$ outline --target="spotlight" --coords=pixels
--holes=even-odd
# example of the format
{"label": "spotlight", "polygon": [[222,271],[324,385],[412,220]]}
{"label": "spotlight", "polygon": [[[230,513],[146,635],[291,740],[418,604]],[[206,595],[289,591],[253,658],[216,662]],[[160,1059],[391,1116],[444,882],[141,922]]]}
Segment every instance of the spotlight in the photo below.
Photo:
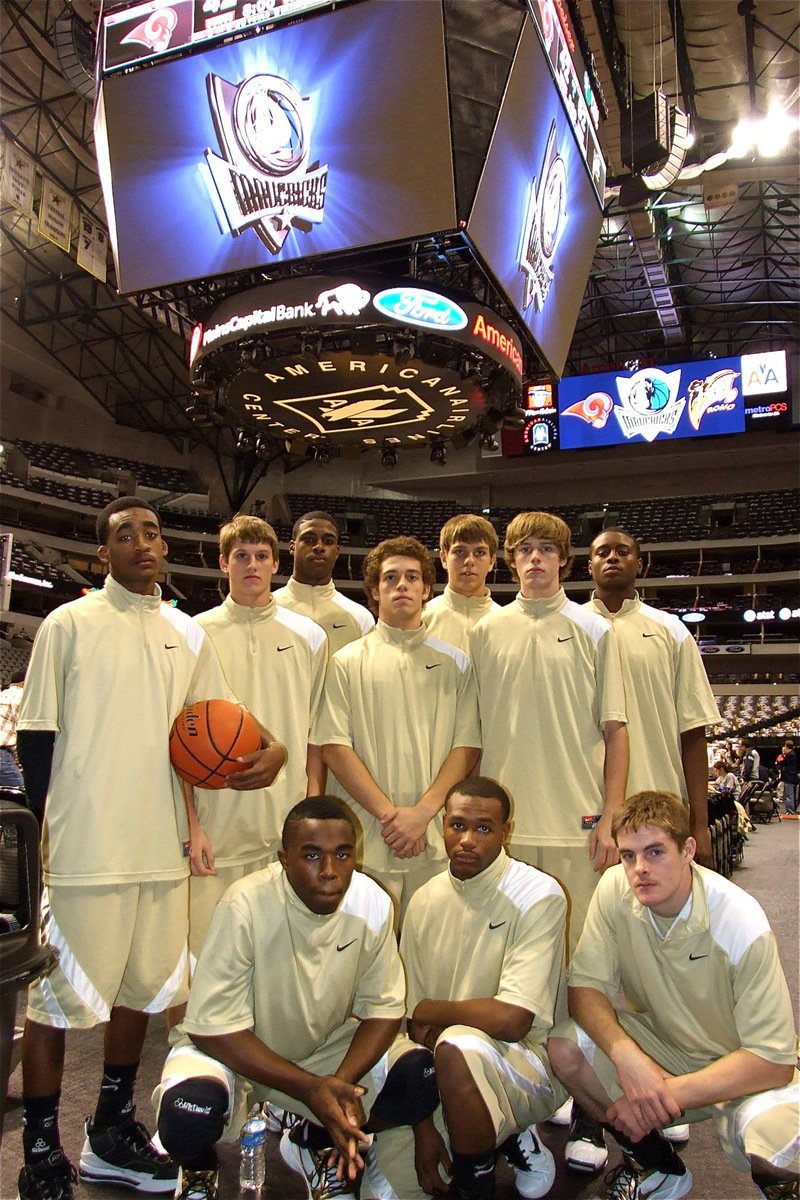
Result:
{"label": "spotlight", "polygon": [[396,365],[400,366],[404,365],[414,356],[415,350],[415,342],[413,338],[398,338],[393,341],[393,352]]}
{"label": "spotlight", "polygon": [[207,427],[214,424],[209,400],[195,391],[191,395],[189,404],[186,409],[186,415],[191,421],[195,425],[199,427]]}
{"label": "spotlight", "polygon": [[499,449],[497,440],[493,433],[487,429],[483,429],[480,434],[479,439],[479,448],[486,451],[495,452]]}
{"label": "spotlight", "polygon": [[254,450],[255,442],[253,436],[244,429],[240,427],[236,432],[235,450],[240,453],[246,453]]}
{"label": "spotlight", "polygon": [[314,360],[319,361],[323,348],[322,338],[316,334],[306,334],[301,336],[300,345],[301,354]]}
{"label": "spotlight", "polygon": [[503,424],[505,428],[519,430],[524,429],[527,422],[527,414],[525,410],[517,405],[514,405],[514,407],[506,413],[503,419]]}
{"label": "spotlight", "polygon": [[256,440],[255,445],[255,449],[256,457],[261,461],[269,461],[272,456],[272,448],[268,439],[260,435]]}
{"label": "spotlight", "polygon": [[381,465],[387,469],[391,469],[397,466],[398,458],[397,446],[387,440],[383,443],[381,459]]}
{"label": "spotlight", "polygon": [[466,353],[461,358],[459,365],[460,375],[465,379],[472,377],[477,381],[479,376],[481,361],[475,354]]}
{"label": "spotlight", "polygon": [[443,438],[432,439],[431,445],[430,462],[438,466],[445,466],[447,457],[447,450],[445,442]]}
{"label": "spotlight", "polygon": [[312,455],[315,462],[320,466],[324,466],[330,463],[332,455],[331,446],[326,442],[319,442],[312,446]]}

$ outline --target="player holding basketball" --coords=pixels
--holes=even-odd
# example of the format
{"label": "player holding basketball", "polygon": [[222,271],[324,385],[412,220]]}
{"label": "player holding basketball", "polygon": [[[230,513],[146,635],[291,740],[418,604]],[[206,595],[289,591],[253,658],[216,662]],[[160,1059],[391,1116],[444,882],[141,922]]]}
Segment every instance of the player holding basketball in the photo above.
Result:
{"label": "player holding basketball", "polygon": [[447,572],[448,582],[442,595],[434,597],[427,603],[423,612],[423,619],[431,634],[458,647],[468,654],[470,631],[481,618],[500,607],[492,599],[486,581],[488,574],[494,569],[498,547],[498,536],[493,526],[486,518],[473,514],[460,514],[449,519],[441,529],[439,544],[440,561]]}
{"label": "player holding basketball", "polygon": [[332,578],[333,567],[339,555],[339,528],[333,517],[325,511],[315,510],[304,514],[295,521],[289,548],[293,558],[292,576],[287,584],[273,593],[278,604],[315,621],[325,630],[330,654],[367,633],[375,626],[374,618],[365,606],[350,599],[335,588]]}
{"label": "player holding basketball", "polygon": [[[153,1150],[146,1129],[134,1118],[133,1089],[149,1015],[186,996],[187,863],[181,846],[187,835],[183,798],[169,761],[168,738],[172,722],[185,703],[215,696],[232,699],[211,641],[191,618],[163,603],[157,582],[167,550],[156,511],[139,497],[121,497],[110,503],[97,517],[98,557],[108,571],[104,588],[58,608],[44,620],[35,640],[20,712],[18,744],[30,805],[44,821],[43,864],[47,939],[60,958],[52,973],[31,987],[23,1048],[24,1162],[19,1179],[20,1200],[71,1200],[75,1171],[61,1149],[58,1119],[66,1030],[105,1024],[104,1071],[96,1112],[88,1122],[79,1171],[83,1180],[153,1192],[172,1192],[177,1174],[172,1162]],[[258,752],[237,780],[240,788],[262,787],[271,781],[284,758],[285,748],[276,743]]]}
{"label": "player holding basketball", "polygon": [[196,617],[217,650],[229,686],[252,713],[264,719],[287,749],[289,759],[269,788],[243,798],[234,790],[195,791],[199,827],[193,827],[190,890],[190,950],[198,956],[215,905],[230,883],[276,859],[283,819],[291,807],[306,795],[320,793],[323,773],[320,749],[309,746],[309,732],[323,689],[327,650],[324,633],[313,620],[278,606],[271,594],[271,582],[279,564],[278,540],[272,527],[262,519],[237,513],[220,531],[220,566],[228,581],[229,594],[221,605]]}
{"label": "player holding basketball", "polygon": [[337,652],[330,661],[324,699],[313,738],[322,746],[324,759],[349,796],[358,803],[364,832],[363,863],[365,871],[379,879],[396,900],[401,916],[413,891],[442,869],[446,862],[439,813],[449,786],[469,774],[478,759],[480,743],[475,686],[468,657],[461,650],[430,635],[421,617],[435,578],[435,568],[427,549],[414,538],[399,537],[382,541],[364,559],[365,590],[379,621],[372,633]]}

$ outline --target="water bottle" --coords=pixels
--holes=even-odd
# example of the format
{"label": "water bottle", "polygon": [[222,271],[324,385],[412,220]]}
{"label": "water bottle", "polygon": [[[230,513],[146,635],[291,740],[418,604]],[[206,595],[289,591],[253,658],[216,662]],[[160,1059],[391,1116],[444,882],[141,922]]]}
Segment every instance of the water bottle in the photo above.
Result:
{"label": "water bottle", "polygon": [[261,1106],[256,1103],[251,1110],[247,1119],[240,1132],[240,1169],[239,1178],[240,1190],[258,1192],[262,1189],[265,1179],[266,1138],[267,1123],[262,1113]]}

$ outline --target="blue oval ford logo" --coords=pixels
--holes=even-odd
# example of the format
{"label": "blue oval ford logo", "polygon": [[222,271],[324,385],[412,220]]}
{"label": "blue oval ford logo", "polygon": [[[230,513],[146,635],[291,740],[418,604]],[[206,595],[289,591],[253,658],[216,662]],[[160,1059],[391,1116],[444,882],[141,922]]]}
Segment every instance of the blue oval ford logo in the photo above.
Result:
{"label": "blue oval ford logo", "polygon": [[468,322],[467,315],[459,305],[445,297],[427,290],[411,287],[396,287],[379,292],[372,300],[379,312],[393,319],[417,326],[456,330],[465,328]]}

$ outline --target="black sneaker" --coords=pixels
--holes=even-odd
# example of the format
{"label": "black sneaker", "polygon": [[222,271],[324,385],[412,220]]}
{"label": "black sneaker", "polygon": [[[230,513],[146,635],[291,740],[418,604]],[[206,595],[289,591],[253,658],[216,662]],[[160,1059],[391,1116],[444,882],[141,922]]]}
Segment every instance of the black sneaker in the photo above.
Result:
{"label": "black sneaker", "polygon": [[86,1137],[80,1159],[78,1173],[81,1181],[125,1188],[149,1194],[174,1194],[178,1177],[178,1167],[169,1157],[156,1151],[144,1125],[130,1118],[124,1124],[97,1131],[93,1130],[91,1120],[86,1119]]}
{"label": "black sneaker", "polygon": [[608,1153],[602,1125],[574,1104],[573,1115],[564,1151],[567,1167],[573,1171],[591,1174],[599,1172],[607,1165]]}
{"label": "black sneaker", "polygon": [[26,1165],[22,1167],[18,1180],[17,1200],[75,1200],[72,1185],[77,1182],[77,1172],[60,1148],[52,1151],[46,1160],[35,1165]]}

